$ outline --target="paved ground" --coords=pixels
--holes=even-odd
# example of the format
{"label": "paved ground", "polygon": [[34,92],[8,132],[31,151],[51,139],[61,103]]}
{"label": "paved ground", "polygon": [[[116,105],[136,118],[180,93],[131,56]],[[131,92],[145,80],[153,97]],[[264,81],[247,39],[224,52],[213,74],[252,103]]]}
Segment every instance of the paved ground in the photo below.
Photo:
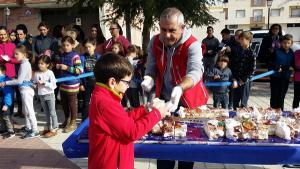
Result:
{"label": "paved ground", "polygon": [[[40,138],[29,140],[22,140],[16,137],[10,140],[0,140],[0,169],[10,169],[29,168],[33,169],[44,168],[56,168],[54,169],[70,168],[75,169],[80,168],[84,169],[87,168],[87,158],[75,159],[68,160],[63,156],[61,144],[70,134],[60,133],[55,137],[48,139],[44,138]],[[254,105],[265,108],[269,107],[269,87],[268,83],[254,83],[252,87],[252,91],[249,103],[249,105]],[[222,164],[200,163],[196,163],[194,169],[282,169],[283,167],[277,165],[273,166],[249,165],[232,165]],[[135,159],[135,169],[156,169],[156,162],[152,159]],[[290,111],[293,97],[293,86],[291,85],[286,97],[285,108]],[[35,104],[40,131],[45,123],[45,119],[44,114],[40,112],[40,108],[38,104]],[[60,107],[58,105],[58,113],[60,123],[63,119],[63,114]],[[24,119],[15,118],[18,124],[24,124]],[[210,99],[208,104],[212,104],[212,100]]]}

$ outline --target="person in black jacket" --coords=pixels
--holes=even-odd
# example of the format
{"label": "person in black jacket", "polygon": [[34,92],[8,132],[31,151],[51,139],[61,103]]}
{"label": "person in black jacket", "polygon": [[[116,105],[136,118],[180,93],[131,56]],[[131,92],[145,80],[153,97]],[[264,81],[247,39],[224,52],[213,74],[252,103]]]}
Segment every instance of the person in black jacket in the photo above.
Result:
{"label": "person in black jacket", "polygon": [[229,48],[231,55],[230,65],[232,73],[233,83],[233,108],[235,109],[239,107],[247,107],[248,99],[249,99],[250,87],[250,80],[255,70],[256,66],[256,59],[254,54],[250,47],[250,43],[251,43],[253,37],[252,33],[248,31],[243,31],[239,36],[240,45],[238,46],[233,46],[231,49]]}
{"label": "person in black jacket", "polygon": [[270,57],[274,56],[273,54],[276,49],[280,48],[280,39],[282,36],[282,29],[281,25],[277,24],[273,24],[270,29],[268,35],[263,38],[260,49],[257,59],[262,63],[266,64],[269,67],[268,63],[270,63],[270,60],[274,60]]}
{"label": "person in black jacket", "polygon": [[214,37],[213,33],[214,31],[213,27],[209,26],[208,28],[207,26],[207,37],[202,40],[202,43],[205,44],[206,48],[206,49],[203,55],[203,60],[205,71],[210,71],[209,69],[213,68],[215,66],[216,60],[216,56],[218,52],[219,45],[220,43],[218,39]]}

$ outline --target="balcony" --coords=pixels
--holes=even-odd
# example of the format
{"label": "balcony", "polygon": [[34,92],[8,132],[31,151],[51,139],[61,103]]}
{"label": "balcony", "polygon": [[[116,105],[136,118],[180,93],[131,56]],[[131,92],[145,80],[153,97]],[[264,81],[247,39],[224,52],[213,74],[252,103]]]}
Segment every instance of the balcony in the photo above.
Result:
{"label": "balcony", "polygon": [[251,0],[251,7],[265,7],[266,5],[266,0]]}
{"label": "balcony", "polygon": [[265,17],[261,16],[253,16],[255,17],[250,17],[250,24],[265,24]]}

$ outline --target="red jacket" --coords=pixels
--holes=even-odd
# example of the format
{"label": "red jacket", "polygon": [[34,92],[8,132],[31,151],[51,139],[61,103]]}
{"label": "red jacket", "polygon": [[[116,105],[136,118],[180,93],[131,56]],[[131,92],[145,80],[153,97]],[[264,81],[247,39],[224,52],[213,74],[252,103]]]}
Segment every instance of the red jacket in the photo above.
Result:
{"label": "red jacket", "polygon": [[155,109],[148,114],[143,106],[142,106],[130,112],[126,112],[120,103],[121,97],[105,85],[98,82],[92,94],[89,110],[89,116],[90,122],[88,131],[89,137],[89,146],[88,169],[134,169],[134,141],[139,139],[152,129],[152,128],[161,118],[159,111]]}
{"label": "red jacket", "polygon": [[[196,37],[190,36],[188,40],[176,48],[175,53],[172,57],[172,62],[171,73],[174,86],[181,83],[183,78],[187,75],[188,52],[189,46],[196,41]],[[185,91],[184,92],[181,98],[182,103],[187,107],[191,108],[195,108],[206,104],[208,100],[208,93],[203,83],[202,79],[191,88]],[[155,59],[158,72],[156,80],[156,97],[160,97],[164,74],[164,70],[166,69],[167,61],[167,54],[162,52],[163,45],[159,38],[159,34],[154,37],[153,52]]]}
{"label": "red jacket", "polygon": [[104,51],[103,49],[104,53],[112,51],[112,47],[115,42],[119,42],[122,44],[123,48],[125,53],[127,53],[127,49],[130,44],[130,43],[124,36],[120,35],[116,40],[116,41],[113,40],[113,38],[111,38],[105,41],[103,45]]}
{"label": "red jacket", "polygon": [[[15,68],[15,64],[19,64],[19,63],[15,57],[14,58],[15,47],[14,43],[10,42],[5,42],[7,43],[0,43],[0,64],[4,64],[6,68],[6,75],[11,78],[15,78],[16,74]],[[2,59],[1,55],[9,55],[7,56],[11,59],[8,62]]]}

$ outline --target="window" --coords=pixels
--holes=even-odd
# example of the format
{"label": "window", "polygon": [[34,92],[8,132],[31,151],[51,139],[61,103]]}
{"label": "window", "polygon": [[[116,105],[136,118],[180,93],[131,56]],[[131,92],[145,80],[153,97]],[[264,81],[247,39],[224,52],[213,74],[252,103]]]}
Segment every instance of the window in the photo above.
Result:
{"label": "window", "polygon": [[236,10],[236,18],[244,18],[245,16],[245,10]]}
{"label": "window", "polygon": [[280,15],[280,9],[271,9],[270,14],[270,16],[275,17],[279,17]]}
{"label": "window", "polygon": [[257,10],[253,10],[253,21],[257,22],[261,22],[263,17],[262,18],[263,14],[263,10],[261,9],[255,9]]}
{"label": "window", "polygon": [[262,0],[253,0],[254,7],[255,6],[262,6],[263,3]]}
{"label": "window", "polygon": [[291,17],[300,17],[300,7],[291,7]]}

